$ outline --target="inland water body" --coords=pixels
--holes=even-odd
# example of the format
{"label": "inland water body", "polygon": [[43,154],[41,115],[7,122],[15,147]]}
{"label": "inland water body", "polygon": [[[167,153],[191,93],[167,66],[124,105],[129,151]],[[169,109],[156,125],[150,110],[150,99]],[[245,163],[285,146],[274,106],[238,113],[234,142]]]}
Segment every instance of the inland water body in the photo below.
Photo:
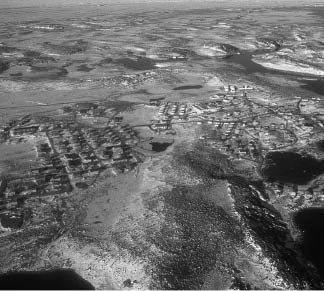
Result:
{"label": "inland water body", "polygon": [[235,63],[240,65],[245,68],[246,73],[250,74],[257,73],[261,73],[266,74],[264,73],[272,74],[288,76],[292,78],[301,83],[300,88],[313,92],[320,95],[324,96],[324,78],[301,78],[301,74],[293,74],[289,72],[280,71],[272,69],[269,69],[260,65],[252,61],[252,56],[259,53],[245,51],[241,51],[241,53],[226,58],[226,61],[230,63]]}
{"label": "inland water body", "polygon": [[324,162],[316,159],[311,156],[301,155],[297,153],[291,152],[274,152],[268,154],[265,160],[265,164],[262,171],[266,179],[270,181],[275,181],[285,183],[291,183],[301,185],[306,184],[317,176],[324,172]]}
{"label": "inland water body", "polygon": [[308,260],[312,262],[317,269],[320,275],[322,280],[324,280],[324,223],[324,208],[309,208],[300,211],[296,214],[294,219],[296,224],[303,233],[302,242],[302,249],[305,256]]}

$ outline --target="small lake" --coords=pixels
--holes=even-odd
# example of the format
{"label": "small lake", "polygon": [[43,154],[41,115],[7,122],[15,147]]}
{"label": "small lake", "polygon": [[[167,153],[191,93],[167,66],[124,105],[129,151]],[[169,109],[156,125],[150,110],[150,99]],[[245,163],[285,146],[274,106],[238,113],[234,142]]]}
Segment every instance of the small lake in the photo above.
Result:
{"label": "small lake", "polygon": [[302,246],[302,250],[306,258],[312,262],[317,269],[320,275],[322,280],[324,280],[324,208],[308,208],[300,211],[295,215],[294,220],[295,223],[302,232],[303,230]]}
{"label": "small lake", "polygon": [[123,65],[126,68],[137,70],[151,70],[156,68],[155,66],[156,62],[148,58],[142,57],[140,57],[136,59],[126,58],[117,59],[116,62]]}
{"label": "small lake", "polygon": [[85,72],[89,72],[93,70],[93,68],[87,66],[87,64],[81,64],[83,65],[79,65],[77,68],[77,71]]}
{"label": "small lake", "polygon": [[318,141],[316,144],[316,145],[318,148],[320,150],[324,152],[324,140],[320,140],[322,141]]}
{"label": "small lake", "polygon": [[316,177],[324,172],[324,162],[316,159],[311,156],[301,155],[297,153],[289,152],[273,152],[266,155],[264,166],[262,172],[265,178],[270,181],[275,181],[285,183],[290,183],[302,185],[302,184],[306,184]]}
{"label": "small lake", "polygon": [[88,188],[88,184],[84,182],[78,182],[74,185],[78,188],[81,189],[87,189]]}
{"label": "small lake", "polygon": [[243,51],[239,54],[235,55],[225,58],[226,61],[230,63],[235,63],[240,65],[245,68],[246,73],[250,74],[257,73],[265,73],[279,75],[288,76],[298,82],[303,83],[299,87],[307,90],[324,96],[324,78],[318,78],[317,80],[315,76],[314,79],[302,79],[300,78],[302,74],[298,73],[288,72],[272,69],[269,69],[260,65],[252,61],[253,55],[263,54],[265,52],[261,50],[261,51],[250,52],[248,51]]}
{"label": "small lake", "polygon": [[186,86],[182,86],[174,88],[173,90],[185,90],[196,89],[200,89],[204,86],[200,85],[184,85]]}
{"label": "small lake", "polygon": [[168,143],[156,142],[152,142],[150,143],[152,146],[152,151],[157,152],[162,152],[166,150],[172,143]]}
{"label": "small lake", "polygon": [[311,91],[320,95],[324,96],[324,79],[318,79],[314,80],[301,80],[300,82],[304,83],[304,84],[300,86],[300,87],[309,91]]}
{"label": "small lake", "polygon": [[51,271],[27,272],[14,272],[0,275],[0,283],[1,289],[14,290],[81,290],[95,290],[94,286],[80,276],[74,271],[69,269],[60,269]]}
{"label": "small lake", "polygon": [[240,52],[242,53],[231,56],[225,58],[226,61],[230,63],[235,63],[239,64],[244,67],[247,73],[261,73],[272,72],[272,71],[252,61],[253,54],[257,54],[246,51],[242,51]]}
{"label": "small lake", "polygon": [[15,216],[10,214],[4,213],[5,214],[0,214],[0,219],[2,227],[6,228],[19,229],[23,224],[23,217],[21,216]]}

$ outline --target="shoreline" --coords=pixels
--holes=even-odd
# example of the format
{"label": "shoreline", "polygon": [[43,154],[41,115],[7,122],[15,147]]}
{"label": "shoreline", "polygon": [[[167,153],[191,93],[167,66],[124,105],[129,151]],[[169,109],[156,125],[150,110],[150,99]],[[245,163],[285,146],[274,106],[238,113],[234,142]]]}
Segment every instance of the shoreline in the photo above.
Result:
{"label": "shoreline", "polygon": [[252,60],[252,61],[259,65],[260,65],[266,69],[273,70],[279,72],[283,72],[296,74],[301,75],[306,75],[315,77],[319,78],[323,78],[324,76],[324,70],[321,70],[310,66],[308,67],[301,67],[297,65],[287,63],[279,64],[274,63],[265,61],[265,62],[261,61],[257,61],[253,59]]}

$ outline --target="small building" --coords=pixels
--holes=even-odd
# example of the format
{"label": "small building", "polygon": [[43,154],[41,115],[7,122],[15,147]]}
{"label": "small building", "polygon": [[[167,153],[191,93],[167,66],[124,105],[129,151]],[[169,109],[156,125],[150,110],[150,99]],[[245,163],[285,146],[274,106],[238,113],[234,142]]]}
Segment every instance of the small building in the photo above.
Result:
{"label": "small building", "polygon": [[0,126],[0,134],[4,134],[4,133],[8,132],[8,127],[4,126]]}
{"label": "small building", "polygon": [[166,99],[163,97],[160,98],[153,98],[149,100],[149,104],[152,106],[159,106],[161,104],[162,100]]}
{"label": "small building", "polygon": [[32,125],[34,126],[21,127],[17,127],[10,130],[10,134],[11,136],[20,135],[31,134],[35,134],[39,129],[39,125]]}
{"label": "small building", "polygon": [[88,102],[81,102],[76,104],[76,108],[80,111],[80,110],[84,111],[85,110],[93,110],[99,107],[98,106],[98,105],[94,103]]}
{"label": "small building", "polygon": [[121,123],[123,121],[123,117],[121,116],[117,116],[113,117],[113,122],[116,123]]}
{"label": "small building", "polygon": [[154,129],[158,129],[156,130],[161,129],[166,130],[170,128],[170,127],[169,123],[160,123],[152,125],[153,130]]}
{"label": "small building", "polygon": [[207,108],[200,104],[195,104],[193,105],[192,106],[192,112],[196,112],[198,114],[203,114],[207,109]]}

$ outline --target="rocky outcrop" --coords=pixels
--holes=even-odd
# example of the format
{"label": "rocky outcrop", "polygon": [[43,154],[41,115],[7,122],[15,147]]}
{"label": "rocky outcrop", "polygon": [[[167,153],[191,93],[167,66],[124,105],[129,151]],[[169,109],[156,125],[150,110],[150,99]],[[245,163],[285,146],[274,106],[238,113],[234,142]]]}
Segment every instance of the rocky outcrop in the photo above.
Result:
{"label": "rocky outcrop", "polygon": [[[188,187],[176,188],[166,196],[167,205],[171,203],[177,208],[173,215],[184,215],[186,223],[182,224],[185,230],[187,226],[194,227],[201,218],[205,223],[201,225],[196,229],[203,229],[203,225],[210,223],[209,227],[216,227],[211,233],[219,233],[214,242],[216,247],[217,243],[232,247],[232,252],[237,252],[241,249],[245,251],[252,247],[256,250],[251,253],[247,264],[258,266],[256,270],[248,269],[239,263],[225,264],[227,268],[218,270],[220,275],[231,274],[233,288],[262,289],[274,288],[293,289],[321,289],[320,279],[315,270],[309,267],[299,248],[295,243],[286,224],[279,213],[270,203],[263,181],[253,181],[237,174],[225,157],[213,150],[203,146],[196,146],[193,151],[189,151],[176,158],[178,164],[183,163],[193,171],[199,177],[203,180],[199,191],[195,190],[196,187]],[[228,183],[229,194],[233,202],[233,211],[239,219],[232,219],[228,205],[225,212],[223,207],[219,208],[211,205],[212,201],[207,201],[198,197],[206,194],[199,193],[208,193],[208,189],[216,178]],[[217,259],[210,262],[219,266],[224,266],[224,259],[223,254],[227,252],[226,260],[231,257],[228,253],[230,249],[217,247],[210,252],[217,253]],[[254,280],[254,275],[268,273],[266,280]],[[195,217],[194,221],[189,222],[191,215]],[[211,217],[202,218],[207,212]],[[189,285],[182,288],[193,288],[193,285]],[[205,230],[196,237],[202,237]],[[216,191],[211,197],[219,195]],[[234,262],[242,260],[235,257]],[[197,276],[194,282],[200,282]],[[224,222],[224,229],[219,228]],[[216,219],[213,224],[211,216]],[[202,209],[201,213],[195,211]],[[208,258],[212,261],[212,255]],[[189,277],[194,276],[192,272]],[[222,213],[219,217],[217,213]],[[195,230],[191,230],[192,235]],[[205,244],[208,241],[204,239]]]}
{"label": "rocky outcrop", "polygon": [[195,52],[199,55],[203,56],[216,57],[226,57],[241,53],[240,52],[240,50],[236,47],[232,45],[223,43],[206,42],[202,47],[195,48]]}
{"label": "rocky outcrop", "polygon": [[275,51],[279,50],[282,46],[283,44],[283,40],[267,38],[265,37],[259,37],[261,38],[257,38],[257,41],[263,45],[267,47],[275,50]]}
{"label": "rocky outcrop", "polygon": [[265,195],[262,182],[254,183],[249,182],[242,178],[233,177],[228,180],[230,180],[232,193],[235,203],[235,208],[245,223],[246,227],[250,229],[256,241],[261,247],[263,252],[274,261],[280,275],[292,289],[321,289],[320,279],[315,270],[306,265],[305,260],[301,255],[301,251],[294,242],[287,227],[278,211],[264,199]]}

